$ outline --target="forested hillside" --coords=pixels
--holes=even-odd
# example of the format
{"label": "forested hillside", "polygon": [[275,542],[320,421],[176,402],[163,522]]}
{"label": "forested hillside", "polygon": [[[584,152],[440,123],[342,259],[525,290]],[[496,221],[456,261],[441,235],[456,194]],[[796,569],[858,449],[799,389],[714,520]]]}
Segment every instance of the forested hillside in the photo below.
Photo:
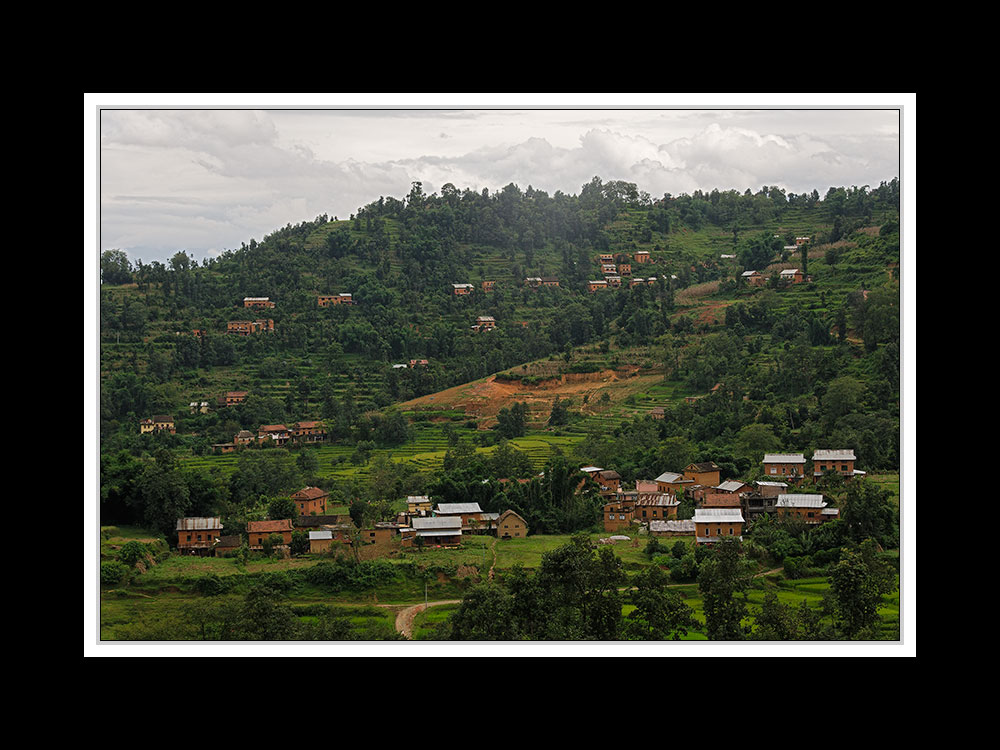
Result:
{"label": "forested hillside", "polygon": [[[874,189],[849,187],[793,196],[775,188],[651,197],[633,184],[595,179],[574,196],[509,185],[499,192],[460,190],[449,184],[428,196],[417,182],[403,199],[383,196],[344,220],[320,216],[200,262],[180,251],[166,264],[134,262],[117,250],[103,253],[100,304],[102,522],[137,522],[167,529],[176,516],[234,513],[233,506],[286,492],[307,480],[340,490],[343,501],[374,491],[354,472],[381,450],[412,456],[391,492],[441,487],[457,449],[487,448],[536,433],[554,437],[539,456],[492,466],[467,463],[477,479],[528,475],[560,451],[574,460],[615,466],[626,481],[655,475],[686,460],[715,460],[731,477],[752,471],[764,451],[850,446],[867,469],[894,470],[899,464],[899,183],[895,179]],[[511,421],[511,411],[481,413],[431,395],[500,374],[527,392],[537,383],[607,372],[594,390],[558,395]],[[241,429],[320,419],[328,430],[329,444],[280,457],[208,456]],[[652,261],[632,264],[632,276],[656,277],[655,282],[588,292],[588,281],[603,278],[599,254],[631,257],[644,249]],[[246,337],[226,333],[228,321],[272,318],[275,330]],[[177,434],[139,435],[139,421],[157,413],[174,417]],[[244,404],[215,410],[216,398],[227,391],[249,391]],[[354,304],[319,307],[317,296],[351,293]],[[274,309],[246,310],[244,297],[269,297]],[[776,272],[796,267],[807,277],[787,286]],[[740,276],[746,270],[762,271],[767,283],[752,288]],[[472,331],[478,316],[493,316],[496,330]],[[559,286],[526,286],[528,277],[558,278]],[[206,400],[214,407],[207,413],[191,413],[187,405]],[[473,284],[471,295],[455,296],[455,283]],[[428,359],[427,366],[392,367],[414,359]],[[649,419],[653,407],[663,407],[663,419]],[[426,438],[428,450],[405,453]],[[422,454],[445,454],[424,466]],[[810,240],[791,251],[797,236]],[[525,403],[514,390],[509,404]]]}

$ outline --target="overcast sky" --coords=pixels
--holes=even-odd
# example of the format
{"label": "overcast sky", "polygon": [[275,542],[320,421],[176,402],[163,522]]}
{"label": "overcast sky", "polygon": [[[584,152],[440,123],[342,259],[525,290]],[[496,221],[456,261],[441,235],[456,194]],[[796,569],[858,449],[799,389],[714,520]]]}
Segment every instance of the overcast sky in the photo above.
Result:
{"label": "overcast sky", "polygon": [[222,109],[101,109],[99,116],[100,158],[100,249],[124,248],[132,259],[165,261],[180,249],[200,259],[260,238],[276,229],[324,214],[345,218],[381,196],[405,197],[413,181],[420,181],[428,195],[450,182],[460,189],[499,189],[509,183],[575,195],[592,177],[633,182],[654,197],[714,189],[756,190],[772,184],[797,193],[850,185],[874,187],[899,175],[899,112],[893,109],[785,110],[769,109],[516,109],[384,110]]}

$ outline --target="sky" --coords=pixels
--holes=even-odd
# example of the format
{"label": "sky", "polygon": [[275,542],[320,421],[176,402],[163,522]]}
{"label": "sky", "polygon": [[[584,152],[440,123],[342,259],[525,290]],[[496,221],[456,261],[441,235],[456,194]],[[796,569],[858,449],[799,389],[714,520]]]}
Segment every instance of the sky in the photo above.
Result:
{"label": "sky", "polygon": [[278,95],[249,103],[246,98],[191,96],[157,102],[129,95],[108,95],[98,106],[99,249],[123,249],[134,260],[165,262],[180,249],[200,260],[272,233],[277,228],[326,215],[343,219],[382,196],[404,198],[416,180],[429,195],[449,182],[459,189],[497,190],[508,184],[576,195],[592,178],[629,181],[655,198],[702,190],[758,190],[765,184],[798,193],[838,186],[872,186],[900,175],[900,100],[859,98],[834,102],[773,99],[736,97],[736,109],[718,97],[680,109],[679,98],[524,96],[524,104],[482,96],[456,104],[457,97],[347,100],[321,97],[301,103]]}

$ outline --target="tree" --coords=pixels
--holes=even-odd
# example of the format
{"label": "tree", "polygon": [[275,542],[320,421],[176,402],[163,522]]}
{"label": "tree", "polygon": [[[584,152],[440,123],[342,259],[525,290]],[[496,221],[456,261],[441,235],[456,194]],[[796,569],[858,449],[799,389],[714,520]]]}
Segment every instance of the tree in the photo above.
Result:
{"label": "tree", "polygon": [[569,422],[568,400],[564,400],[557,397],[553,403],[548,423],[551,426],[565,425]]}
{"label": "tree", "polygon": [[637,640],[678,640],[697,624],[690,607],[675,593],[668,590],[669,578],[659,567],[654,565],[632,579],[637,590],[631,596],[636,609],[627,614],[623,632],[627,638]]}
{"label": "tree", "polygon": [[310,552],[310,544],[308,532],[302,531],[296,531],[292,533],[290,547],[290,551],[292,555],[301,555]]}
{"label": "tree", "polygon": [[101,275],[101,283],[113,285],[125,284],[132,281],[132,268],[127,255],[124,251],[117,249],[102,251],[100,263]]}
{"label": "tree", "polygon": [[701,564],[698,577],[698,586],[703,598],[707,634],[710,640],[743,640],[747,637],[749,629],[743,622],[747,615],[746,592],[751,584],[753,563],[744,557],[741,543],[736,539],[724,538],[714,544],[711,552]]}
{"label": "tree", "polygon": [[234,630],[237,640],[277,641],[294,639],[296,632],[296,619],[290,607],[281,603],[282,593],[278,588],[266,582],[262,582],[253,587],[244,598],[243,604],[237,612]]}
{"label": "tree", "polygon": [[868,539],[873,539],[884,546],[894,547],[898,542],[898,530],[896,518],[896,510],[892,504],[890,492],[866,481],[851,482],[841,506],[843,520],[849,531],[851,538],[858,542]]}
{"label": "tree", "polygon": [[879,619],[878,608],[883,596],[896,590],[896,578],[891,567],[879,559],[875,542],[867,539],[856,549],[842,549],[840,558],[829,578],[835,615],[835,623],[840,634],[846,639],[873,639],[877,636],[876,625]]}
{"label": "tree", "polygon": [[509,408],[504,408],[500,409],[497,415],[497,424],[494,429],[505,438],[510,439],[523,436],[525,432],[527,409],[527,405],[522,402],[516,402]]}
{"label": "tree", "polygon": [[270,520],[292,519],[296,518],[299,514],[296,504],[290,497],[274,497],[268,504],[268,516]]}

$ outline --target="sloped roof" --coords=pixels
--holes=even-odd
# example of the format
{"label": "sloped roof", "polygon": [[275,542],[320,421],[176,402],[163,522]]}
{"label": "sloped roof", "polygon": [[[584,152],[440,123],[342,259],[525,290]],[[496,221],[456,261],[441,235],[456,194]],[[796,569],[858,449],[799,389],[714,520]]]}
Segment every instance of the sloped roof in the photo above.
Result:
{"label": "sloped roof", "polygon": [[765,454],[762,463],[805,463],[805,459],[803,453],[799,453],[795,454]]}
{"label": "sloped roof", "polygon": [[695,522],[692,520],[653,520],[649,522],[649,532],[670,532],[693,533],[696,531]]}
{"label": "sloped roof", "polygon": [[727,492],[736,492],[741,487],[746,486],[745,483],[735,480],[729,480],[722,483],[715,488]]}
{"label": "sloped roof", "polygon": [[436,512],[442,514],[482,513],[482,511],[478,503],[442,503],[437,506]]}
{"label": "sloped roof", "polygon": [[416,530],[445,529],[461,530],[461,518],[448,516],[440,517],[412,518],[411,521],[412,528]]}
{"label": "sloped roof", "polygon": [[816,449],[813,454],[813,461],[830,461],[847,460],[852,461],[856,460],[854,451],[852,449],[836,450]]}
{"label": "sloped roof", "polygon": [[527,527],[527,523],[524,518],[514,511],[509,509],[499,515],[497,519],[498,523],[509,516],[513,516],[517,518]]}
{"label": "sloped roof", "polygon": [[822,508],[827,505],[822,494],[779,494],[775,507],[798,508]]}
{"label": "sloped roof", "polygon": [[328,496],[329,493],[317,487],[308,486],[292,494],[291,498],[310,500],[317,499]]}
{"label": "sloped roof", "polygon": [[211,530],[223,528],[220,517],[186,517],[178,519],[176,529],[177,531],[188,530]]}
{"label": "sloped roof", "polygon": [[720,470],[720,467],[712,461],[707,462],[693,463],[688,465],[685,469],[700,472],[707,472]]}
{"label": "sloped roof", "polygon": [[281,519],[279,520],[251,521],[247,524],[247,532],[256,532],[265,533],[272,532],[289,531],[293,530],[292,521],[289,519]]}
{"label": "sloped roof", "polygon": [[655,481],[667,483],[689,482],[694,480],[686,480],[682,474],[673,472],[665,472],[657,477]]}
{"label": "sloped roof", "polygon": [[712,523],[737,522],[745,522],[739,509],[719,508],[697,508],[693,519],[695,522]]}

